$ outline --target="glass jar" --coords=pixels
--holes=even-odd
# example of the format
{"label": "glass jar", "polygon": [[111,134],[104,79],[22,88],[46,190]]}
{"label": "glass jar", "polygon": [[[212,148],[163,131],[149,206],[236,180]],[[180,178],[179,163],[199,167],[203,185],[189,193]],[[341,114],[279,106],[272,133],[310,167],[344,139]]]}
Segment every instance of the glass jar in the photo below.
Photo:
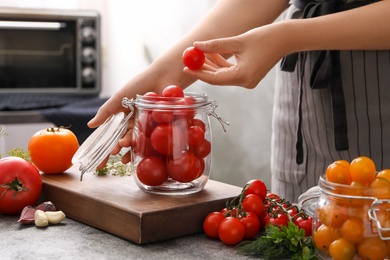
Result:
{"label": "glass jar", "polygon": [[73,164],[80,164],[81,178],[85,172],[94,171],[103,160],[110,155],[111,150],[115,147],[128,128],[130,118],[134,115],[134,121],[132,137],[132,144],[130,149],[131,157],[131,169],[138,187],[145,192],[168,195],[184,195],[201,191],[210,177],[212,140],[209,117],[213,115],[220,123],[225,131],[224,125],[229,124],[215,113],[217,102],[208,99],[208,95],[195,93],[185,93],[185,98],[167,98],[137,95],[135,99],[122,99],[122,106],[129,109],[129,113],[121,112],[112,116],[103,124],[94,131],[80,147],[72,159]]}
{"label": "glass jar", "polygon": [[[298,202],[300,206],[313,216],[313,239],[318,251],[319,258],[324,259],[332,259],[331,254],[342,255],[344,259],[390,259],[390,188],[373,188],[338,184],[327,181],[324,177],[321,177],[317,186],[309,190],[300,196]],[[345,258],[349,253],[352,258]]]}
{"label": "glass jar", "polygon": [[132,139],[132,167],[136,183],[143,191],[160,194],[181,195],[194,193],[203,189],[210,176],[212,141],[209,116],[215,116],[220,122],[224,121],[213,112],[218,104],[214,101],[210,101],[206,94],[186,93],[184,98],[164,98],[138,95],[133,103],[136,108]]}

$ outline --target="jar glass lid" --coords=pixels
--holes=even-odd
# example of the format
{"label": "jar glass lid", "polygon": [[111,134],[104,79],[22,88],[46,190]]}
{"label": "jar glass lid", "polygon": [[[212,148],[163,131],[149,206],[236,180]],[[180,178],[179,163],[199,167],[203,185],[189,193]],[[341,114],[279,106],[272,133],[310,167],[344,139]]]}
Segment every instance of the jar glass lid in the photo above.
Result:
{"label": "jar glass lid", "polygon": [[72,161],[73,164],[79,164],[79,168],[81,172],[80,180],[82,180],[83,174],[86,172],[94,171],[105,158],[109,156],[112,149],[116,146],[120,139],[124,134],[127,128],[128,121],[133,112],[131,112],[126,117],[124,112],[120,112],[108,118],[105,123],[100,126],[86,139],[73,156]]}

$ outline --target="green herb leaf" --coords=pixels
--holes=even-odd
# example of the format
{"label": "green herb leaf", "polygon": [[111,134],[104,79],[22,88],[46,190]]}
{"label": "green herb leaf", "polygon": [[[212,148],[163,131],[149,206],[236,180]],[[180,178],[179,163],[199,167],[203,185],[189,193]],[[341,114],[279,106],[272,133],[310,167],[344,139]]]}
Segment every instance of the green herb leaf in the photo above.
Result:
{"label": "green herb leaf", "polygon": [[305,231],[301,229],[291,222],[289,222],[288,226],[283,226],[279,227],[271,225],[267,225],[263,234],[254,241],[242,243],[239,247],[239,252],[245,255],[261,257],[266,260],[271,259],[286,259],[303,260],[318,259],[316,255],[316,250],[313,242],[312,237],[305,237]]}

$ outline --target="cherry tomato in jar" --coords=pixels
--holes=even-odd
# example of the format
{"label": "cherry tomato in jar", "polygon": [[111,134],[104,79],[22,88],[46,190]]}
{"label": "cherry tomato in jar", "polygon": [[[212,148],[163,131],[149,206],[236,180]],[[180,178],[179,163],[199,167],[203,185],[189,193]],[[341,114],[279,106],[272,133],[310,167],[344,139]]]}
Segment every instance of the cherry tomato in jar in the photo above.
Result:
{"label": "cherry tomato in jar", "polygon": [[202,165],[199,159],[192,153],[188,151],[185,151],[177,158],[174,157],[168,161],[167,165],[168,175],[174,180],[180,182],[190,182],[192,181],[202,174]]}
{"label": "cherry tomato in jar", "polygon": [[182,58],[184,65],[188,67],[191,70],[196,70],[200,69],[203,65],[205,61],[205,54],[201,51],[196,48],[192,47],[188,47],[183,53]]}
{"label": "cherry tomato in jar", "polygon": [[195,145],[190,145],[190,146],[189,150],[193,152],[194,154],[200,158],[204,158],[208,156],[210,154],[211,150],[211,143],[207,139],[203,139],[199,144]]}
{"label": "cherry tomato in jar", "polygon": [[35,206],[36,203],[40,195],[42,188],[42,178],[37,168],[33,164],[22,158],[10,156],[0,159],[0,214],[13,215],[21,213],[24,207],[29,206]]}
{"label": "cherry tomato in jar", "polygon": [[28,150],[30,154],[32,163],[41,171],[47,174],[55,174],[62,173],[72,166],[72,158],[79,147],[78,140],[74,133],[68,129],[61,127],[57,128],[48,128],[37,132],[29,139]]}
{"label": "cherry tomato in jar", "polygon": [[260,180],[254,179],[255,180],[250,180],[246,185],[245,196],[249,195],[250,194],[255,194],[259,196],[263,201],[266,196],[267,192],[267,188],[264,182]]}
{"label": "cherry tomato in jar", "polygon": [[180,128],[176,127],[171,124],[158,124],[153,130],[150,137],[151,144],[154,149],[158,152],[164,155],[172,155],[175,153],[179,153],[184,150],[185,144],[184,134]]}
{"label": "cherry tomato in jar", "polygon": [[216,239],[219,238],[218,231],[218,227],[220,223],[225,217],[221,212],[210,212],[206,217],[203,223],[203,229],[205,233],[208,237]]}
{"label": "cherry tomato in jar", "polygon": [[161,95],[163,97],[184,97],[184,93],[182,89],[179,86],[175,85],[170,85],[166,87],[165,87],[162,92]]}
{"label": "cherry tomato in jar", "polygon": [[244,239],[245,235],[245,227],[243,223],[237,218],[233,217],[227,217],[221,221],[219,225],[218,230],[219,237],[222,242],[227,245],[235,245],[239,243]]}
{"label": "cherry tomato in jar", "polygon": [[138,178],[140,182],[146,185],[153,186],[157,186],[162,184],[168,179],[168,175],[166,167],[166,164],[159,158],[154,156],[150,156],[150,157],[143,158],[138,164],[136,172]]}

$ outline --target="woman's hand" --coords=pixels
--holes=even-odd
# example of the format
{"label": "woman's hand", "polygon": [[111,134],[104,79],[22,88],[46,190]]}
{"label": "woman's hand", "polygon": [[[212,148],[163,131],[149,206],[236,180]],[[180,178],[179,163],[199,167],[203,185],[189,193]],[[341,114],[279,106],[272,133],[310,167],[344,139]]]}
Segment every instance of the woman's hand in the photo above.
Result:
{"label": "woman's hand", "polygon": [[[193,46],[206,53],[207,58],[203,67],[199,70],[191,70],[185,67],[183,71],[201,80],[213,85],[231,85],[240,86],[251,89],[257,86],[258,84],[275,65],[287,52],[281,43],[282,40],[278,32],[280,27],[275,24],[273,25],[265,26],[254,29],[238,36],[223,38],[200,42],[195,42]],[[234,60],[224,58],[234,56]]]}

